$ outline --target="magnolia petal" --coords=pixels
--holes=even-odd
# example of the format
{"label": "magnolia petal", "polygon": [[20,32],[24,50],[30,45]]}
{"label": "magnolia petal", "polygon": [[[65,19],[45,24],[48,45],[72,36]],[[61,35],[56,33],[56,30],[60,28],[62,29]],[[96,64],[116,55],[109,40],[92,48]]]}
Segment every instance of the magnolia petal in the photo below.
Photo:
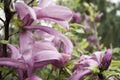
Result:
{"label": "magnolia petal", "polygon": [[53,0],[39,0],[39,4],[38,4],[40,8],[43,8],[53,4]]}
{"label": "magnolia petal", "polygon": [[[15,4],[15,8],[17,12],[20,19],[23,20],[24,23],[24,25],[30,25],[33,21],[36,20],[36,15],[34,11],[31,7],[27,6],[27,4],[24,3],[22,0],[21,2],[16,2],[16,4]],[[30,22],[29,21],[30,21]],[[29,23],[29,24],[28,24]]]}
{"label": "magnolia petal", "polygon": [[[48,64],[53,63],[53,64],[56,63],[55,65],[60,67],[63,66],[63,62],[61,54],[60,55],[57,51],[47,50],[43,50],[45,51],[41,51],[35,54],[34,57],[34,62],[37,63],[46,62],[46,64]],[[49,62],[50,60],[50,63]]]}
{"label": "magnolia petal", "polygon": [[57,30],[54,29],[49,27],[43,26],[26,26],[25,29],[31,30],[35,30],[33,29],[37,30],[35,29],[41,30],[49,34],[54,35],[54,36],[59,38],[63,43],[64,44],[63,47],[63,53],[67,54],[72,55],[73,47],[72,42],[65,36]]}
{"label": "magnolia petal", "polygon": [[89,70],[86,70],[82,71],[76,71],[78,72],[74,74],[69,80],[82,80],[83,77],[91,73],[91,71]]}
{"label": "magnolia petal", "polygon": [[34,43],[34,38],[32,33],[28,31],[24,31],[26,32],[20,33],[19,37],[20,45],[20,50],[21,54],[26,54],[31,52],[32,47]]}
{"label": "magnolia petal", "polygon": [[81,61],[86,60],[91,58],[91,56],[86,55],[82,55],[78,61],[80,62]]}
{"label": "magnolia petal", "polygon": [[99,66],[98,62],[92,59],[86,59],[88,60],[84,60],[80,62],[80,65],[84,67],[95,66],[97,66],[95,67]]}
{"label": "magnolia petal", "polygon": [[32,76],[30,77],[29,77],[25,80],[42,80],[40,77],[36,76]]}
{"label": "magnolia petal", "polygon": [[72,11],[66,7],[54,5],[49,5],[51,6],[48,6],[44,8],[41,9],[41,8],[36,11],[36,14],[38,19],[45,18],[49,18],[62,21],[69,20],[72,16]]}
{"label": "magnolia petal", "polygon": [[20,54],[18,49],[14,46],[10,44],[8,44],[8,47],[11,51],[11,58],[13,59],[17,59],[21,58],[21,54]]}
{"label": "magnolia petal", "polygon": [[32,58],[32,50],[34,42],[34,38],[32,33],[28,31],[24,31],[26,32],[20,33],[19,37],[20,45],[20,53],[21,53],[23,57],[26,62],[31,64],[32,66],[32,60],[31,62]]}
{"label": "magnolia petal", "polygon": [[8,58],[0,58],[0,65],[11,67],[16,68],[22,69],[26,69],[26,65],[24,63],[14,59]]}
{"label": "magnolia petal", "polygon": [[33,46],[33,50],[32,51],[33,55],[34,55],[39,52],[41,51],[48,50],[52,50],[57,51],[57,49],[52,45],[53,44],[47,41],[36,41],[34,45]]}
{"label": "magnolia petal", "polygon": [[99,52],[94,52],[92,55],[92,59],[98,62],[99,64],[100,65],[102,57],[102,52],[98,51]]}
{"label": "magnolia petal", "polygon": [[56,23],[59,24],[59,25],[67,30],[69,29],[69,26],[68,21],[54,20],[56,19],[46,18],[41,18],[47,21],[51,21]]}
{"label": "magnolia petal", "polygon": [[107,70],[110,65],[110,64],[112,60],[112,50],[110,49],[108,49],[105,53],[102,59],[101,64],[101,69],[106,70]]}

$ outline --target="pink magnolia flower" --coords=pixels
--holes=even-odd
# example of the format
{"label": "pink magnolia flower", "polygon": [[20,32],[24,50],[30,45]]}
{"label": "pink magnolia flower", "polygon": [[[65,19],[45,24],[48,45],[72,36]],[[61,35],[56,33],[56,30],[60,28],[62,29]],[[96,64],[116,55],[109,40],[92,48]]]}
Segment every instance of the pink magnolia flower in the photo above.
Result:
{"label": "pink magnolia flower", "polygon": [[[70,40],[58,31],[54,29],[44,26],[39,25],[37,26],[31,25],[31,21],[32,22],[36,19],[35,14],[36,12],[37,19],[45,19],[54,21],[60,23],[65,23],[63,22],[67,23],[66,22],[72,15],[72,13],[68,8],[60,6],[54,5],[49,5],[41,8],[40,4],[41,5],[45,5],[43,3],[45,2],[42,0],[39,4],[39,6],[34,8],[35,9],[35,13],[32,8],[28,7],[25,3],[21,2],[17,2],[15,6],[17,12],[20,18],[20,19],[24,21],[24,24],[23,29],[26,30],[36,30],[34,31],[38,30],[42,31],[54,36],[59,38],[63,43],[63,48],[62,46],[63,53],[66,53],[62,55],[64,56],[62,57],[66,58],[67,62],[68,62],[71,57],[72,49],[73,51],[73,46]],[[24,9],[22,13],[21,12],[22,9]],[[29,15],[31,17],[25,17]],[[28,23],[29,21],[29,25]]]}
{"label": "pink magnolia flower", "polygon": [[68,19],[69,21],[71,17],[72,19],[72,11],[66,7],[55,5],[50,4],[50,1],[49,2],[49,4],[45,4],[48,3],[48,1],[46,0],[39,0],[39,6],[38,7],[34,7],[37,17],[37,19],[41,19],[40,20],[42,19],[50,21],[52,21],[59,24],[67,29],[69,28],[68,21]]}
{"label": "pink magnolia flower", "polygon": [[[68,26],[66,26],[67,22],[71,16],[72,14],[72,12],[67,8],[55,5],[54,6],[52,5],[44,7],[45,8],[35,7],[38,9],[32,8],[30,7],[23,2],[18,2],[15,4],[15,8],[18,14],[18,16],[24,23],[23,28],[23,32],[20,32],[19,35],[19,45],[20,46],[16,47],[10,44],[8,44],[8,46],[11,52],[11,57],[5,58],[0,58],[0,65],[9,66],[15,68],[16,68],[17,71],[19,75],[19,80],[23,80],[24,79],[24,75],[24,74],[28,74],[25,77],[28,80],[34,80],[36,79],[40,80],[40,78],[35,77],[37,76],[32,76],[32,74],[36,68],[41,68],[47,65],[48,64],[52,64],[57,67],[63,67],[65,63],[69,61],[71,58],[73,47],[73,46],[71,42],[68,38],[58,31],[52,28],[44,26],[39,25],[37,26],[33,26],[32,24],[36,19],[37,16],[37,19],[41,19],[50,20],[55,22],[68,28]],[[32,30],[33,31],[40,30],[55,37],[59,38],[59,40],[63,43],[62,46],[61,50],[63,51],[59,52],[52,42],[43,40],[36,41],[34,37],[32,32],[29,31]],[[35,11],[33,10],[35,9]]]}
{"label": "pink magnolia flower", "polygon": [[26,25],[30,25],[34,20],[35,22],[36,18],[39,20],[45,20],[52,21],[59,24],[64,27],[68,29],[69,28],[68,21],[72,16],[72,11],[65,7],[56,5],[52,5],[48,4],[50,5],[43,7],[41,6],[44,6],[44,0],[40,0],[39,3],[40,1],[39,5],[41,5],[33,8],[32,8],[28,6],[23,2],[18,2],[15,4],[15,8],[17,12],[20,19],[23,20],[25,26]]}
{"label": "pink magnolia flower", "polygon": [[30,7],[22,1],[20,2],[15,3],[15,8],[18,14],[18,16],[20,19],[21,20],[24,22],[24,26],[27,25],[31,25],[33,22],[34,21],[37,19],[36,16],[35,11]]}
{"label": "pink magnolia flower", "polygon": [[74,11],[73,16],[71,20],[72,23],[76,23],[80,24],[82,20],[82,17],[80,13],[79,12],[75,12]]}
{"label": "pink magnolia flower", "polygon": [[34,41],[34,40],[33,36],[31,32],[27,31],[28,32],[20,33],[20,46],[17,48],[13,46],[10,44],[7,46],[10,48],[11,52],[11,57],[9,58],[0,58],[0,65],[10,66],[11,67],[16,68],[20,76],[20,80],[24,80],[23,79],[24,72],[27,72],[27,76],[29,77],[32,76],[33,71],[37,68],[41,68],[47,65],[48,64],[53,64],[58,67],[64,66],[63,65],[63,59],[62,61],[63,57],[62,56],[57,50],[50,42],[42,41]]}
{"label": "pink magnolia flower", "polygon": [[[26,26],[25,29],[30,30],[39,30],[44,31],[44,32],[49,34],[55,37],[59,38],[60,42],[61,40],[63,44],[62,45],[62,52],[65,58],[65,54],[67,58],[68,56],[69,58],[67,61],[67,62],[71,59],[73,48],[72,42],[65,36],[57,30],[54,29],[46,26]],[[41,36],[41,33],[40,34]]]}
{"label": "pink magnolia flower", "polygon": [[111,62],[112,58],[112,52],[109,48],[105,53],[106,54],[102,55],[102,52],[96,52],[91,55],[93,56],[89,56],[85,55],[81,56],[81,57],[77,62],[78,64],[74,67],[74,71],[73,76],[69,79],[72,80],[82,80],[84,76],[89,75],[93,73],[98,74],[102,69],[102,71],[107,70]]}

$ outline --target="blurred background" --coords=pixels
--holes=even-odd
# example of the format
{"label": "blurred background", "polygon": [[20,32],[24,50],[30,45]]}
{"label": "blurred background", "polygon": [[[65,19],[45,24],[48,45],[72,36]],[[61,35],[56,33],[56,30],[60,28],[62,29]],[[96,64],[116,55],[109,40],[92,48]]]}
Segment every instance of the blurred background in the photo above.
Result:
{"label": "blurred background", "polygon": [[[120,0],[58,0],[58,2],[59,4],[67,6],[73,10],[73,11],[78,12],[81,14],[81,20],[84,21],[85,19],[85,15],[91,16],[93,17],[98,14],[101,13],[103,13],[103,15],[99,21],[99,25],[97,29],[98,31],[98,35],[101,37],[100,42],[101,43],[102,43],[107,47],[111,47],[109,46],[116,47],[120,47],[120,30],[119,32],[120,28]],[[82,22],[81,23],[82,25]]]}

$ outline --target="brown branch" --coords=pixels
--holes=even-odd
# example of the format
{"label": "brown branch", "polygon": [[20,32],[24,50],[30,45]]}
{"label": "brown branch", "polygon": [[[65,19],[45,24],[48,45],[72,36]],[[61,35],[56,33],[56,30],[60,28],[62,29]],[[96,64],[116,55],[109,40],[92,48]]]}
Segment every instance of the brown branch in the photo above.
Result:
{"label": "brown branch", "polygon": [[[13,16],[11,11],[10,10],[10,6],[11,0],[4,0],[4,7],[5,17],[6,19],[4,23],[4,28],[5,26],[4,32],[4,36],[5,34],[4,40],[8,40],[9,38],[9,24],[12,17]],[[7,45],[5,44],[3,44],[3,56],[6,57],[7,57]]]}

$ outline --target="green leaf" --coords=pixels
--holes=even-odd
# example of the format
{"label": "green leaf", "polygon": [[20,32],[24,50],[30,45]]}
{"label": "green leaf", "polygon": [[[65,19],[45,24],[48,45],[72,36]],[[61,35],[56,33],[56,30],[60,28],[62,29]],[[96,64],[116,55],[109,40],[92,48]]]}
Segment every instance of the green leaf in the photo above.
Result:
{"label": "green leaf", "polygon": [[100,71],[98,66],[94,65],[91,66],[87,68],[93,71],[93,73],[99,73]]}
{"label": "green leaf", "polygon": [[9,42],[6,40],[0,40],[0,44],[7,44]]}
{"label": "green leaf", "polygon": [[120,61],[112,60],[111,65],[112,66],[119,66],[120,68],[120,63],[119,65]]}
{"label": "green leaf", "polygon": [[3,9],[4,8],[4,4],[2,3],[0,3],[0,8]]}

